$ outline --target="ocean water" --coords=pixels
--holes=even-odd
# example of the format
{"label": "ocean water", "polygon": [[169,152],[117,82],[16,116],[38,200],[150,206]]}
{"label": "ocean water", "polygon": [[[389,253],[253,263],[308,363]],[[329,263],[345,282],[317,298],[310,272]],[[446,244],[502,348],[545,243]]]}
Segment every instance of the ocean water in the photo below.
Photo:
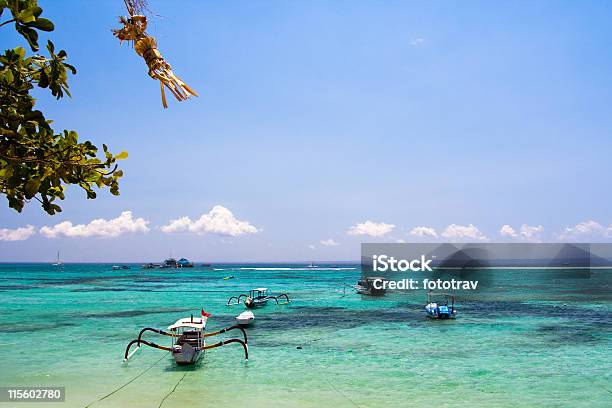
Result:
{"label": "ocean water", "polygon": [[[459,294],[457,320],[432,322],[424,316],[425,292],[391,293],[382,298],[362,297],[345,285],[355,284],[361,273],[358,265],[310,270],[301,265],[218,265],[211,268],[144,270],[133,264],[130,270],[113,271],[110,264],[66,264],[62,269],[46,264],[0,264],[0,386],[66,386],[66,401],[51,406],[90,407],[229,406],[336,407],[610,407],[612,399],[612,270],[593,270],[586,275],[543,270],[482,270],[482,291]],[[270,305],[255,310],[256,324],[248,330],[251,359],[245,364],[241,347],[233,344],[210,350],[196,367],[177,367],[168,353],[143,346],[127,365],[121,363],[126,344],[145,326],[164,328],[179,318],[197,315],[202,307],[213,314],[206,329],[211,331],[232,325],[243,306],[225,307],[228,298],[262,285],[274,293],[287,293],[293,302],[283,306]],[[167,338],[150,333],[144,337],[160,344],[168,344]],[[21,403],[17,407],[45,405]],[[222,280],[231,274],[236,279]]]}

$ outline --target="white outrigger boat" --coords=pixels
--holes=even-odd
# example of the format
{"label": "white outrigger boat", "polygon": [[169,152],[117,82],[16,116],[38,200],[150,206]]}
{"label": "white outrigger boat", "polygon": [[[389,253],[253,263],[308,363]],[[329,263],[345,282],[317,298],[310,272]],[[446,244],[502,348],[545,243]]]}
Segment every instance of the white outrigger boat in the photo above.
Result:
{"label": "white outrigger boat", "polygon": [[[238,296],[233,296],[228,299],[226,306],[230,306],[240,304],[238,303],[244,302],[244,305],[248,308],[254,308],[266,305],[270,299],[274,300],[277,305],[288,304],[290,301],[287,294],[282,294],[274,296],[267,294],[267,288],[258,288],[250,290],[248,294],[241,294]],[[284,296],[285,300],[283,303],[279,303],[278,298],[283,298]]]}
{"label": "white outrigger boat", "polygon": [[[205,328],[209,314],[202,310],[202,318],[196,318],[193,317],[180,319],[168,327],[166,331],[148,327],[141,330],[137,339],[131,341],[126,348],[124,356],[124,362],[127,362],[140,348],[143,345],[171,352],[175,362],[179,365],[193,364],[197,362],[205,350],[215,348],[233,343],[237,343],[242,345],[244,350],[246,360],[248,361],[248,342],[246,333],[243,328],[238,325],[232,326],[215,332],[205,333]],[[216,343],[208,345],[206,343],[206,338],[227,332],[235,329],[242,331],[243,339],[234,338],[220,341]],[[142,334],[147,331],[149,331],[159,334],[171,337],[171,345],[167,347],[142,339]],[[130,353],[130,347],[135,344],[138,346]]]}
{"label": "white outrigger boat", "polygon": [[252,324],[254,322],[255,318],[253,312],[249,311],[245,311],[235,317],[237,323],[242,326],[248,326]]}

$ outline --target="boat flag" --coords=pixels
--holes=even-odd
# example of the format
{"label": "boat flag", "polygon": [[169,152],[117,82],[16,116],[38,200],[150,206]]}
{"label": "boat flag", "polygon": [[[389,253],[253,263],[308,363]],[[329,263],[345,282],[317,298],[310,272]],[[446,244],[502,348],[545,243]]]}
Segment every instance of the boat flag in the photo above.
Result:
{"label": "boat flag", "polygon": [[202,308],[201,311],[202,318],[207,318],[212,316],[212,314],[208,313]]}

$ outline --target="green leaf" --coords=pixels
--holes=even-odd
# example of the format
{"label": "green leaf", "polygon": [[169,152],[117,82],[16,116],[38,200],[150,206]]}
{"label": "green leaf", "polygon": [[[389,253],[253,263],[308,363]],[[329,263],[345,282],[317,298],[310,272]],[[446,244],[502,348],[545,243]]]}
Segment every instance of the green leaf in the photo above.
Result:
{"label": "green leaf", "polygon": [[118,160],[123,160],[128,158],[128,152],[124,151],[123,151],[114,157]]}
{"label": "green leaf", "polygon": [[28,42],[32,51],[38,51],[39,47],[38,46],[38,32],[35,30],[25,25],[20,24],[16,24],[16,31],[22,35]]}
{"label": "green leaf", "polygon": [[13,53],[14,51],[19,57],[23,59],[25,56],[26,52],[24,48],[22,47],[17,47],[13,49]]}
{"label": "green leaf", "polygon": [[31,7],[20,12],[15,16],[15,19],[19,21],[24,23],[28,23],[34,21],[36,18],[34,14],[36,10],[35,11],[35,7]]}
{"label": "green leaf", "polygon": [[38,82],[38,86],[42,88],[47,88],[49,85],[49,80],[47,75],[44,70],[41,70],[40,72],[40,76]]}
{"label": "green leaf", "polygon": [[40,30],[49,32],[54,30],[54,24],[49,20],[45,18],[37,18],[36,20],[28,24],[31,28],[32,27],[36,28]]}
{"label": "green leaf", "polygon": [[41,179],[31,179],[26,183],[25,188],[26,195],[29,197],[33,197],[38,191],[40,187],[41,183]]}
{"label": "green leaf", "polygon": [[14,81],[14,77],[12,71],[9,69],[7,69],[4,74],[4,77],[5,79],[9,84],[13,82]]}
{"label": "green leaf", "polygon": [[74,76],[77,72],[76,68],[73,66],[69,64],[65,63],[63,63],[64,66],[71,71],[71,72]]}

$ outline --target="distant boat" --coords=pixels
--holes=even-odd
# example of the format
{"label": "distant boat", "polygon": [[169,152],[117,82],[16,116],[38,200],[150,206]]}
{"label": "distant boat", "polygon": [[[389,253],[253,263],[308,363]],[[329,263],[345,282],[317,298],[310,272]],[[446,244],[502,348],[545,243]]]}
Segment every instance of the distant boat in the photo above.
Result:
{"label": "distant boat", "polygon": [[176,259],[172,258],[169,258],[165,260],[164,261],[160,266],[160,268],[177,268],[177,263]]}
{"label": "distant boat", "polygon": [[455,318],[457,313],[455,306],[455,296],[450,294],[442,293],[437,293],[429,291],[427,294],[427,305],[424,307],[428,317],[435,319],[448,319]]}
{"label": "distant boat", "polygon": [[[382,283],[387,280],[383,277],[367,277],[359,281],[354,287],[358,294],[364,295],[375,296],[381,296],[385,295],[386,291]],[[379,285],[375,285],[378,281]]]}
{"label": "distant boat", "polygon": [[117,266],[119,265],[115,265],[111,268],[114,270],[125,270],[132,269],[129,266],[125,265]]}
{"label": "distant boat", "polygon": [[312,269],[319,268],[319,266],[314,264],[312,261],[307,267],[308,268]]}
{"label": "distant boat", "polygon": [[192,262],[185,258],[182,258],[177,261],[177,267],[186,268],[191,268],[194,266]]}
{"label": "distant boat", "polygon": [[51,265],[55,266],[62,266],[63,264],[60,259],[60,252],[58,249],[57,254],[57,261]]}

